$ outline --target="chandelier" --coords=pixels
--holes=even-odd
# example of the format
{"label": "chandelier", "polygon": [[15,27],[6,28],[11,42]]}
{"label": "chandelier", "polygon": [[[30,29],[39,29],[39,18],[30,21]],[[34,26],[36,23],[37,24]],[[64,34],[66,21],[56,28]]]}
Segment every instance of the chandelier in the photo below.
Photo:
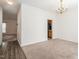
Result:
{"label": "chandelier", "polygon": [[9,0],[6,0],[9,5],[13,5],[13,2]]}
{"label": "chandelier", "polygon": [[60,5],[58,9],[57,8],[57,12],[60,14],[63,14],[65,10],[63,2],[63,0],[60,0]]}

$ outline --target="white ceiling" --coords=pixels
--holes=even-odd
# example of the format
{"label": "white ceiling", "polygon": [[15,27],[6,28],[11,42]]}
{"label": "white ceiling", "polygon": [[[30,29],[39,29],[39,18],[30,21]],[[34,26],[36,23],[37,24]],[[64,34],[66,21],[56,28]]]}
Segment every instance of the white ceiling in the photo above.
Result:
{"label": "white ceiling", "polygon": [[[37,7],[41,8],[48,11],[56,11],[56,10],[59,6],[59,1],[61,0],[22,0],[23,3],[31,5]],[[64,0],[64,7],[67,8],[72,8],[77,7],[78,1],[79,0]]]}
{"label": "white ceiling", "polygon": [[[15,3],[12,5],[10,5],[6,2],[7,0],[0,0],[0,4],[3,8],[4,10],[8,12],[13,14],[14,12],[14,14],[17,13],[18,9],[19,9],[20,3],[22,1],[22,3],[28,4],[42,9],[49,11],[56,11],[56,10],[59,6],[59,1],[61,0],[10,0],[8,0],[13,2]],[[78,0],[64,0],[64,4],[65,8],[69,8],[67,9],[72,8],[73,8],[77,6],[78,2]]]}
{"label": "white ceiling", "polygon": [[4,11],[8,11],[6,12],[14,14],[17,13],[20,3],[20,0],[8,0],[9,1],[13,2],[13,5],[9,5],[7,1],[7,0],[0,0],[0,4]]}

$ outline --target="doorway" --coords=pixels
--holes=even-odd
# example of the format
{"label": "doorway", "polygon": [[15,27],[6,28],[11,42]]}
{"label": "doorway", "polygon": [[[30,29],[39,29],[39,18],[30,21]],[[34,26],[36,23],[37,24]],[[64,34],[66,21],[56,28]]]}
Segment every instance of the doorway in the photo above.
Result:
{"label": "doorway", "polygon": [[53,38],[52,35],[53,31],[52,33],[52,20],[49,20],[48,18],[48,40],[52,39]]}

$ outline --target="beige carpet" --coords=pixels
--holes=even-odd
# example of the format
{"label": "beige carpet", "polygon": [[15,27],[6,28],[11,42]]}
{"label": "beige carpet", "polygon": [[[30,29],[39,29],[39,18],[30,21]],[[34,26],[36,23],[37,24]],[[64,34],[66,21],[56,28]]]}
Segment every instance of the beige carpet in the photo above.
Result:
{"label": "beige carpet", "polygon": [[77,52],[78,52],[77,49],[78,46],[77,45],[79,44],[72,42],[59,39],[54,39],[52,40],[51,40],[39,43],[31,45],[25,46],[24,45],[23,50],[25,54],[27,57],[27,59],[78,59],[77,56],[78,55]]}

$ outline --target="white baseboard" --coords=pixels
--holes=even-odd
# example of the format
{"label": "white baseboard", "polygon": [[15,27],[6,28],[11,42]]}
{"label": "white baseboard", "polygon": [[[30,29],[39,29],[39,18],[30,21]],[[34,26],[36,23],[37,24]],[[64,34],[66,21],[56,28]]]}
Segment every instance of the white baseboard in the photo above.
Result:
{"label": "white baseboard", "polygon": [[33,44],[45,41],[46,41],[48,40],[44,40],[40,41],[32,42],[27,43],[23,43],[22,42],[21,47]]}

